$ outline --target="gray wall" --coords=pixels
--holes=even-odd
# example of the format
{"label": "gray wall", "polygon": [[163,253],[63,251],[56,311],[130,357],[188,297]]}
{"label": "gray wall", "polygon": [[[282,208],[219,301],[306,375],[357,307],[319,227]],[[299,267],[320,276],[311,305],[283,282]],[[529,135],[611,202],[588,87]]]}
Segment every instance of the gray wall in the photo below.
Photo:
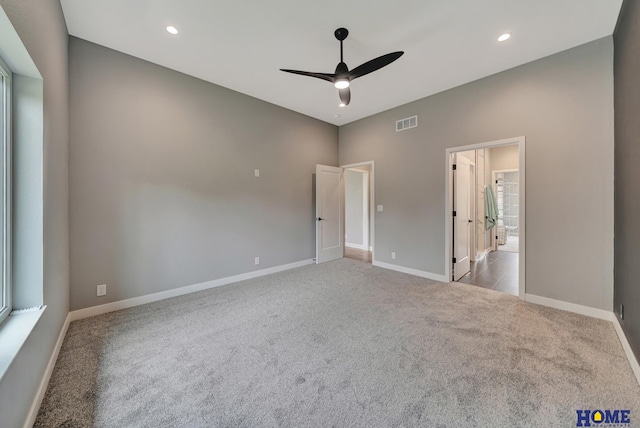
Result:
{"label": "gray wall", "polygon": [[[445,149],[526,135],[526,293],[607,310],[612,310],[613,295],[613,45],[611,36],[593,42],[367,118],[340,128],[340,165],[373,159],[376,163],[376,204],[384,204],[384,211],[376,214],[376,260],[443,275],[445,266]],[[419,118],[419,127],[396,133],[394,126],[396,120],[416,114]],[[391,260],[390,252],[397,251],[397,260]]]}
{"label": "gray wall", "polygon": [[[71,309],[74,310],[313,258],[315,254],[315,235],[313,177],[316,163],[338,165],[337,127],[83,40],[70,37],[70,199]],[[107,297],[96,298],[96,285],[107,283]],[[260,256],[260,266],[253,265],[255,256]],[[260,169],[260,178],[254,177],[254,169]]]}
{"label": "gray wall", "polygon": [[345,170],[344,174],[345,192],[345,211],[346,243],[362,245],[364,236],[363,231],[363,219],[364,211],[363,202],[364,194],[363,177],[364,173],[352,170]]}
{"label": "gray wall", "polygon": [[640,355],[640,288],[637,283],[640,276],[640,264],[637,259],[638,249],[640,245],[640,228],[637,223],[640,216],[640,146],[637,139],[640,134],[640,123],[638,119],[640,110],[640,2],[627,0],[623,4],[621,15],[614,37],[615,47],[614,73],[615,79],[615,184],[615,301],[614,308],[619,317],[619,304],[624,304],[624,318],[620,323],[636,356]]}
{"label": "gray wall", "polygon": [[65,23],[59,3],[55,1],[23,0],[0,0],[0,4],[18,33],[43,78],[44,106],[42,174],[44,184],[43,195],[44,204],[43,209],[43,300],[48,308],[0,383],[0,411],[3,427],[21,427],[24,423],[58,336],[68,312],[69,287],[68,238],[68,75],[67,47],[68,39]]}

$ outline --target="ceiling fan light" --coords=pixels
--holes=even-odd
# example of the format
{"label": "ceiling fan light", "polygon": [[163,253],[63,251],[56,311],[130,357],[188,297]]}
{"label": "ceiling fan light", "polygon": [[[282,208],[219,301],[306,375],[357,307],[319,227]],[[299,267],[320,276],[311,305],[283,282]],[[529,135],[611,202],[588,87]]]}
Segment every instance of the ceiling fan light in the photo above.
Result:
{"label": "ceiling fan light", "polygon": [[339,105],[339,107],[344,107],[347,105],[343,102],[342,101]]}
{"label": "ceiling fan light", "polygon": [[338,89],[344,89],[349,87],[349,80],[345,79],[338,79],[334,84],[334,86]]}

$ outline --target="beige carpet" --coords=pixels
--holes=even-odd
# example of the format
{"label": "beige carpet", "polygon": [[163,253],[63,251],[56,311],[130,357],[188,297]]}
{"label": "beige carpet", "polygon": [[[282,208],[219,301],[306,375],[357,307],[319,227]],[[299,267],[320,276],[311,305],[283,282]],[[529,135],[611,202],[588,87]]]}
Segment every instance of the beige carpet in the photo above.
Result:
{"label": "beige carpet", "polygon": [[521,302],[512,296],[463,284],[443,284],[375,267],[355,260],[346,259],[297,269],[71,323],[36,423],[38,427],[507,427],[576,427],[576,409],[630,409],[633,424],[640,422],[640,391],[611,323]]}

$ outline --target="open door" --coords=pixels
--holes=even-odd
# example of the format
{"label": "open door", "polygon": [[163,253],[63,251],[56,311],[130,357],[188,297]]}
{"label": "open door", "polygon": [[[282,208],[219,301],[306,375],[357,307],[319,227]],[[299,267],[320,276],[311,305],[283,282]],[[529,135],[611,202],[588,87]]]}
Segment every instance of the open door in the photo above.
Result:
{"label": "open door", "polygon": [[454,158],[453,183],[453,272],[453,280],[457,281],[463,276],[470,271],[470,262],[469,229],[472,222],[470,214],[469,198],[470,188],[470,161],[464,157],[456,154]]}
{"label": "open door", "polygon": [[316,264],[338,259],[344,257],[344,213],[343,200],[343,168],[320,165],[316,165]]}

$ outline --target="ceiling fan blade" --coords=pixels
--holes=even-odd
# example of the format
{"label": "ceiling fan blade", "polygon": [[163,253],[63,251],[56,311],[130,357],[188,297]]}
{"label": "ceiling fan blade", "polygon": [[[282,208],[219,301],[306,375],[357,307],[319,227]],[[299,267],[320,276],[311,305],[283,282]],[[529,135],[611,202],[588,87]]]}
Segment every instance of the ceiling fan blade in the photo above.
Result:
{"label": "ceiling fan blade", "polygon": [[349,74],[350,80],[366,75],[388,65],[396,60],[401,57],[405,53],[402,51],[398,51],[381,56],[367,62],[353,69]]}
{"label": "ceiling fan blade", "polygon": [[306,76],[313,77],[331,82],[333,83],[335,79],[335,75],[334,74],[324,73],[319,73],[302,71],[286,69],[280,69],[281,71],[289,73],[301,75]]}
{"label": "ceiling fan blade", "polygon": [[350,88],[346,87],[348,88],[340,89],[339,90],[339,95],[341,102],[345,104],[345,106],[350,104],[351,95]]}

